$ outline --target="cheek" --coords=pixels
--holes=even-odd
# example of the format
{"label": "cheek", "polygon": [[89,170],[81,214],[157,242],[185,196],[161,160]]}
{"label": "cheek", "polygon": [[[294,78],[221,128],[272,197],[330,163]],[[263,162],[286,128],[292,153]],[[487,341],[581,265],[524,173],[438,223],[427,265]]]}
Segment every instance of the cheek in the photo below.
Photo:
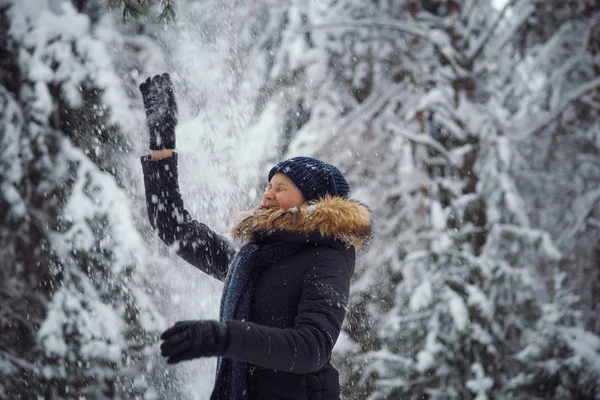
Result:
{"label": "cheek", "polygon": [[286,203],[288,198],[284,193],[280,193],[278,194],[277,194],[276,198],[279,203]]}
{"label": "cheek", "polygon": [[276,197],[280,207],[284,207],[285,208],[289,207],[292,202],[293,204],[293,199],[290,198],[292,197],[285,193],[281,193],[276,196]]}
{"label": "cheek", "polygon": [[291,193],[287,193],[283,195],[278,199],[280,204],[288,207],[289,208],[299,205],[302,202],[300,196]]}

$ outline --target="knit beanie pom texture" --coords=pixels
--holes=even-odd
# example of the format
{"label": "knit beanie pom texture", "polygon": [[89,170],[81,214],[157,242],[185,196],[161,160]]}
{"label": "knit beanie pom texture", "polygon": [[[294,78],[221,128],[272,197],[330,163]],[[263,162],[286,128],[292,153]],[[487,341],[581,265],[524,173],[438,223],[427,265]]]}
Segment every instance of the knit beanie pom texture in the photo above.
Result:
{"label": "knit beanie pom texture", "polygon": [[269,173],[268,181],[277,173],[282,173],[292,180],[302,193],[307,201],[319,199],[326,195],[337,196],[348,198],[351,188],[341,172],[334,166],[319,160],[307,157],[297,157],[283,161],[275,165]]}

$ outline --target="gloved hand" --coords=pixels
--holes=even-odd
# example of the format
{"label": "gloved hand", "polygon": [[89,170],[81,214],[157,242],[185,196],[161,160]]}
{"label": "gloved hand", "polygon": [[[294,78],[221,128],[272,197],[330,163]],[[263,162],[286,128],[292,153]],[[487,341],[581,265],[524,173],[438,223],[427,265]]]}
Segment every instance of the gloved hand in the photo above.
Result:
{"label": "gloved hand", "polygon": [[150,135],[150,150],[175,149],[175,128],[177,124],[177,107],[172,83],[168,72],[148,79],[138,87],[142,95],[146,116],[146,121]]}
{"label": "gloved hand", "polygon": [[201,357],[219,356],[223,355],[228,345],[227,326],[225,323],[211,320],[200,320],[198,321],[181,321],[177,323],[162,334],[161,355],[168,358],[167,363],[172,364]]}

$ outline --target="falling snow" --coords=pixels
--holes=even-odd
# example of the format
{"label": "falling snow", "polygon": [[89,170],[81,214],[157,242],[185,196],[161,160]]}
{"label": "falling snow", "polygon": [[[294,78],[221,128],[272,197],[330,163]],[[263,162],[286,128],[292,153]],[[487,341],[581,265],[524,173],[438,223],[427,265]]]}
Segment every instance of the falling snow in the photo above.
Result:
{"label": "falling snow", "polygon": [[198,272],[176,256],[177,246],[165,247],[152,231],[146,215],[139,157],[148,154],[144,111],[137,86],[152,74],[171,73],[179,108],[177,135],[180,188],[190,214],[227,238],[237,212],[258,205],[270,165],[284,157],[311,156],[336,164],[353,186],[352,198],[371,207],[375,228],[369,250],[358,257],[350,299],[339,299],[320,286],[328,301],[349,311],[331,361],[339,368],[344,398],[571,398],[600,399],[597,244],[600,240],[600,94],[600,50],[596,25],[600,10],[583,0],[545,7],[532,0],[476,2],[336,2],[260,1],[230,5],[225,2],[177,0],[178,14],[174,25],[162,26],[150,15],[140,23],[122,24],[120,5],[109,11],[104,0],[0,0],[0,212],[0,328],[0,398],[85,398],[90,397],[207,399],[213,384],[215,359],[199,360],[171,369],[159,358],[158,334],[175,320],[216,318],[222,284]]}

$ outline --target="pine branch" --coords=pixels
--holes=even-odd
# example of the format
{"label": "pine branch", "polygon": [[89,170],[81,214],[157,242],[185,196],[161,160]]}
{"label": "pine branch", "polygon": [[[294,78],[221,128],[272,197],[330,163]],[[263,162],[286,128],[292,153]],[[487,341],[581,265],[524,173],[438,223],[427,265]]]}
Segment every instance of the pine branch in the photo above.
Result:
{"label": "pine branch", "polygon": [[174,22],[175,18],[175,11],[172,2],[172,0],[162,0],[161,3],[163,7],[163,10],[159,16],[158,19],[159,22],[167,25]]}
{"label": "pine branch", "polygon": [[107,7],[110,9],[121,6],[122,0],[107,0]]}
{"label": "pine branch", "polygon": [[143,14],[141,10],[137,9],[131,2],[130,0],[123,0],[124,4],[123,12],[122,17],[122,21],[124,24],[135,20],[137,21],[142,14]]}
{"label": "pine branch", "polygon": [[[122,6],[123,4],[122,23],[126,24],[133,21],[138,21],[141,16],[147,14],[148,9],[153,2],[152,0],[107,0],[107,7],[110,9]],[[157,19],[160,23],[167,24],[174,22],[176,16],[174,2],[173,0],[161,0],[160,3],[162,10]]]}

